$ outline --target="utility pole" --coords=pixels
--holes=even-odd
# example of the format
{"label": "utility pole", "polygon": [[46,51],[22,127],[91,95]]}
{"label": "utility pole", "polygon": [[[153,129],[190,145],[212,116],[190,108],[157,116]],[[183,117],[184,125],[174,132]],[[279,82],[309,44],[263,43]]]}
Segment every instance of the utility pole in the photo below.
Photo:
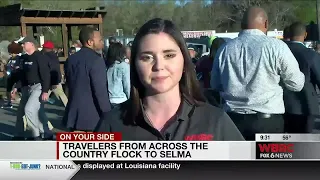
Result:
{"label": "utility pole", "polygon": [[316,0],[316,5],[317,19],[318,34],[318,42],[320,39],[319,40],[320,37],[320,0]]}

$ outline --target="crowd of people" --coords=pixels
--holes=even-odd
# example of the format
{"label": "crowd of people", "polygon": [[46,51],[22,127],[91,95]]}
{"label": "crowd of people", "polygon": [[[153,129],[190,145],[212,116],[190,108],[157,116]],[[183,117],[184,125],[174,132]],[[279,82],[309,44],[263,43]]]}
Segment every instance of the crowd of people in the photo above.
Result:
{"label": "crowd of people", "polygon": [[319,54],[315,51],[306,47],[303,43],[307,35],[306,30],[306,26],[300,22],[295,22],[286,28],[283,41],[273,38],[266,37],[268,26],[268,17],[264,10],[260,8],[252,8],[244,14],[242,25],[242,30],[237,38],[225,44],[220,48],[215,56],[210,77],[210,87],[220,92],[223,108],[236,125],[246,140],[255,140],[255,133],[312,133],[313,128],[316,115],[319,115],[318,100],[316,89],[320,84],[319,78],[320,68]]}
{"label": "crowd of people", "polygon": [[[68,98],[65,93],[62,84],[68,77],[61,74],[59,57],[63,51],[58,51],[53,42],[49,41],[45,41],[43,45],[39,48],[39,44],[33,37],[24,37],[8,45],[8,50],[10,57],[6,65],[7,81],[7,102],[0,107],[3,108],[12,108],[12,97],[18,93],[21,97],[17,115],[16,133],[13,140],[47,140],[55,139],[55,135],[52,131],[53,127],[51,123],[47,118],[43,108],[45,102],[49,102],[49,98],[52,92],[62,103],[66,108],[68,103]],[[103,43],[94,46],[92,51],[85,51],[91,48],[81,47],[82,43],[87,44],[82,40],[92,36],[88,32],[96,31],[92,28],[86,27],[81,32],[79,36],[82,42],[75,42],[73,46],[69,49],[69,54],[70,60],[68,59],[65,64],[64,74],[68,75],[68,64],[70,65],[76,57],[83,53],[89,55],[89,61],[92,57],[89,52],[94,52],[94,55],[98,55],[98,59],[102,58],[104,65],[99,67],[106,67],[103,72],[108,81],[102,81],[108,83],[110,88],[106,91],[109,95],[108,99],[113,107],[127,100],[130,94],[130,66],[129,64],[130,48],[124,46],[112,37],[110,39],[110,45],[107,51],[102,50]],[[32,137],[25,137],[25,130],[30,129],[32,133]],[[66,87],[72,87],[72,83],[66,83]],[[122,85],[124,89],[122,94],[119,90]],[[105,90],[103,87],[99,89]]]}
{"label": "crowd of people", "polygon": [[[54,139],[51,126],[43,108],[52,91],[66,106],[62,124],[72,132],[122,132],[122,140],[203,140],[230,141],[255,140],[255,133],[312,133],[315,117],[319,113],[316,89],[320,84],[319,54],[305,47],[303,43],[306,36],[306,26],[298,21],[285,29],[284,41],[266,36],[268,28],[268,16],[262,8],[252,7],[245,12],[242,22],[242,30],[237,38],[226,42],[221,38],[217,38],[211,43],[210,54],[195,61],[194,47],[187,45],[180,31],[172,21],[156,18],[145,23],[139,30],[130,46],[124,46],[113,38],[109,39],[109,49],[104,49],[103,38],[97,28],[85,27],[79,32],[79,40],[82,46],[80,50],[73,49],[65,63],[64,74],[68,97],[64,93],[61,84],[61,76],[58,57],[53,53],[54,45],[49,40],[43,44],[41,53],[37,50],[38,44],[33,38],[26,37],[17,43],[9,44],[8,51],[12,56],[8,65],[11,69],[7,92],[8,100],[14,86],[21,90],[22,96],[18,110],[16,128],[17,133],[14,139],[19,140],[25,139],[26,123],[33,135],[30,140]],[[10,100],[5,107],[12,107]],[[25,55],[20,55],[24,49]]]}

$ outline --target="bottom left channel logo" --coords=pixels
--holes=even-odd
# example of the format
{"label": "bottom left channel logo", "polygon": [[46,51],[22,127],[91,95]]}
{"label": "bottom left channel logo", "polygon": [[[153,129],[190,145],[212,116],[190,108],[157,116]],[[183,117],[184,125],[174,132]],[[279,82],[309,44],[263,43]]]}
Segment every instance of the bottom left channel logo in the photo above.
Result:
{"label": "bottom left channel logo", "polygon": [[11,169],[20,170],[39,170],[41,169],[41,165],[39,164],[30,164],[19,162],[10,162],[10,167]]}

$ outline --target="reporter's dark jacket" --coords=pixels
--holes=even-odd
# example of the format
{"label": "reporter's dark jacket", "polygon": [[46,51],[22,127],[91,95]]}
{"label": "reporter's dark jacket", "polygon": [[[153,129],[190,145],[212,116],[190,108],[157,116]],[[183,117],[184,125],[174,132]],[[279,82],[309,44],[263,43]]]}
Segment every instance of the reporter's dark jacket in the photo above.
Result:
{"label": "reporter's dark jacket", "polygon": [[135,122],[130,122],[124,119],[124,115],[126,112],[127,106],[127,102],[121,104],[119,108],[116,108],[110,111],[104,120],[100,122],[96,128],[95,132],[118,132],[122,133],[122,140],[133,141],[155,141],[159,140],[178,141],[199,141],[203,140],[210,141],[212,140],[217,141],[244,141],[244,139],[239,131],[232,121],[223,110],[205,103],[201,105],[196,105],[192,103],[185,98],[183,100],[180,106],[176,117],[165,125],[162,132],[160,132],[153,127],[143,111],[143,107],[141,114],[136,118]]}
{"label": "reporter's dark jacket", "polygon": [[56,53],[52,52],[44,52],[44,54],[48,56],[50,60],[50,65],[49,63],[50,68],[51,84],[52,85],[59,85],[57,84],[61,83],[61,77],[60,62],[58,56],[57,57]]}

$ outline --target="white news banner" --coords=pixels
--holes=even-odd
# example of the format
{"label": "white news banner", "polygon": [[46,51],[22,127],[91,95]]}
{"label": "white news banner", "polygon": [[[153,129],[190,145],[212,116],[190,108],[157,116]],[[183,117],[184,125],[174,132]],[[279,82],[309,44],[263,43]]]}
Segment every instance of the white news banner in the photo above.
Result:
{"label": "white news banner", "polygon": [[[174,142],[166,141],[167,142],[157,141],[153,142],[147,141],[143,141],[135,142],[131,141],[121,142],[99,142],[95,141],[79,142],[81,141],[73,142],[63,141],[59,142],[53,141],[18,141],[14,142],[8,141],[0,141],[0,160],[10,161],[13,159],[17,159],[21,161],[28,160],[41,160],[45,161],[50,160],[65,160],[69,161],[80,160],[86,161],[91,160],[105,161],[116,160],[131,160],[129,161],[138,160],[154,160],[164,161],[168,160],[172,161],[177,160],[191,161],[208,160],[251,160],[255,159],[255,142],[241,141],[234,142],[222,141],[189,141],[191,142],[181,141]],[[123,158],[127,154],[131,155],[132,151],[141,151],[141,157],[136,156],[135,158],[128,156],[130,157]],[[100,143],[108,145],[115,145],[115,148],[111,147],[102,148],[93,148],[93,144],[96,147]],[[142,146],[138,148],[126,148],[126,145],[133,146],[138,143]],[[182,149],[178,147],[178,144],[187,144]],[[104,156],[97,156],[98,154],[103,155],[106,151],[110,151]],[[147,151],[156,151],[147,155]],[[206,148],[197,148],[200,143],[201,147],[205,146]],[[195,142],[198,146],[192,146]],[[87,154],[91,156],[82,156]],[[155,146],[151,146],[152,143]]]}
{"label": "white news banner", "polygon": [[4,180],[23,179],[30,180],[28,179],[37,180],[70,180],[81,168],[72,161],[37,161],[31,160],[33,161],[23,160],[0,160],[0,179]]}
{"label": "white news banner", "polygon": [[57,159],[62,160],[80,160],[85,161],[92,160],[103,161],[108,161],[112,160],[117,161],[121,160],[126,161],[126,160],[133,161],[166,161],[177,161],[216,160],[251,160],[255,159],[255,142],[238,141],[234,142],[220,141],[189,141],[191,142],[183,141],[169,142],[155,141],[156,142],[149,141],[145,141],[133,142],[135,141],[118,142],[76,141],[63,141],[58,143]]}

